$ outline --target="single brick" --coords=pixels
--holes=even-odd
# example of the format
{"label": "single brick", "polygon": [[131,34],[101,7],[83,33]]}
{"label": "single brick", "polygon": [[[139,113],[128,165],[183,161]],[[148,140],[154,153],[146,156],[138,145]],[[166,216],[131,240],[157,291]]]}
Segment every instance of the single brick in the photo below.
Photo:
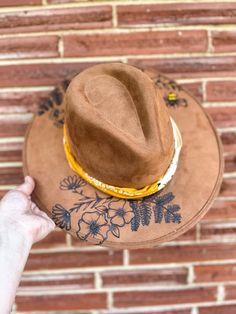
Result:
{"label": "single brick", "polygon": [[54,269],[70,268],[85,267],[102,266],[122,265],[122,251],[107,251],[87,251],[82,253],[80,252],[57,252],[30,254],[29,258],[26,265],[26,270],[31,270]]}
{"label": "single brick", "polygon": [[206,51],[207,49],[207,36],[206,31],[199,31],[165,31],[143,32],[112,34],[81,35],[68,35],[63,38],[64,41],[65,57],[77,57],[100,56],[120,55],[139,54],[177,53],[195,52]]}
{"label": "single brick", "polygon": [[17,162],[21,161],[22,157],[22,151],[23,143],[21,142],[8,142],[6,143],[0,143],[0,162]]}
{"label": "single brick", "polygon": [[181,246],[164,246],[156,248],[148,249],[134,250],[130,251],[130,264],[141,264],[178,263],[188,262],[217,260],[232,259],[236,258],[236,244],[221,243],[207,244],[201,244]]}
{"label": "single brick", "polygon": [[[139,314],[191,314],[191,309],[180,309],[176,310],[166,309],[168,310],[158,311],[160,310],[155,311],[145,310],[140,312],[139,310],[138,313]],[[120,313],[120,309],[119,312],[112,311],[112,314],[137,314],[137,310],[136,312],[130,312],[130,310],[126,311],[125,310],[121,312]],[[111,312],[103,312],[103,314],[111,314]]]}
{"label": "single brick", "polygon": [[201,57],[171,58],[161,59],[157,58],[151,59],[142,59],[138,60],[132,59],[128,59],[129,63],[139,67],[145,69],[156,72],[160,71],[161,72],[171,75],[171,77],[176,79],[185,78],[189,79],[196,78],[213,77],[220,76],[224,77],[230,75],[234,76],[236,73],[236,57],[232,56],[216,56],[212,57]]}
{"label": "single brick", "polygon": [[9,114],[10,113],[20,113],[33,112],[37,110],[39,103],[40,98],[48,96],[49,92],[47,91],[25,91],[23,92],[4,92],[0,93],[0,114],[5,113]]}
{"label": "single brick", "polygon": [[196,266],[194,267],[195,275],[195,281],[198,282],[214,282],[231,281],[235,281],[236,279],[236,266],[233,264],[224,264],[222,265],[202,265]]}
{"label": "single brick", "polygon": [[235,153],[236,149],[236,132],[232,132],[234,131],[230,132],[225,132],[221,134],[221,138],[223,145],[225,154],[226,153]]}
{"label": "single brick", "polygon": [[0,137],[13,137],[24,136],[29,123],[31,121],[31,117],[26,116],[28,117],[21,119],[16,116],[13,118],[8,118],[6,114],[6,116],[4,120],[2,118],[1,122],[0,133]]}
{"label": "single brick", "polygon": [[40,5],[42,4],[42,0],[0,0],[0,7],[15,6],[28,5],[26,6],[33,5]]}
{"label": "single brick", "polygon": [[20,287],[29,288],[33,288],[48,289],[52,289],[49,287],[55,286],[67,288],[76,287],[76,289],[86,289],[90,288],[90,289],[94,288],[94,273],[87,273],[65,272],[61,271],[60,273],[50,273],[52,274],[46,273],[33,274],[27,273],[28,274],[23,274],[21,278]]}
{"label": "single brick", "polygon": [[62,247],[66,247],[66,233],[60,229],[57,229],[49,234],[47,237],[40,241],[36,243],[32,246],[33,249],[52,248]]}
{"label": "single brick", "polygon": [[149,291],[119,292],[115,292],[113,297],[114,301],[114,307],[121,308],[119,307],[146,306],[162,305],[169,304],[167,305],[174,304],[179,304],[184,303],[184,304],[201,302],[212,301],[216,300],[216,288],[209,287],[211,288],[198,288],[179,290],[157,291]]}
{"label": "single brick", "polygon": [[221,3],[204,3],[186,3],[162,4],[126,5],[119,6],[117,7],[118,21],[118,25],[124,26],[126,25],[131,26],[133,25],[141,27],[146,24],[155,26],[161,24],[187,25],[218,24],[235,24],[236,20],[236,3],[231,2],[223,2]]}
{"label": "single brick", "polygon": [[22,183],[24,177],[23,175],[22,168],[20,167],[0,167],[0,185],[17,185]]}
{"label": "single brick", "polygon": [[236,125],[236,106],[234,107],[231,106],[227,107],[209,107],[207,108],[207,112],[209,113],[213,120],[216,126],[216,127],[220,128],[229,127],[235,127]]}
{"label": "single brick", "polygon": [[235,172],[236,170],[236,153],[233,153],[229,154],[224,158],[225,160],[225,172]]}
{"label": "single brick", "polygon": [[212,45],[215,52],[235,52],[236,48],[236,32],[234,31],[213,31],[212,34]]}
{"label": "single brick", "polygon": [[228,305],[220,305],[204,307],[200,307],[198,311],[199,311],[199,314],[231,314],[235,314],[236,312],[236,306],[235,304],[231,305],[230,304]]}
{"label": "single brick", "polygon": [[112,271],[102,272],[101,276],[104,287],[121,287],[146,285],[150,285],[154,284],[158,285],[179,284],[187,284],[187,273],[188,273],[186,268],[167,268],[169,269],[147,270],[134,270]]}
{"label": "single brick", "polygon": [[202,84],[199,82],[195,82],[197,83],[182,83],[181,85],[189,92],[195,97],[196,97],[199,102],[202,102],[203,100],[203,95]]}
{"label": "single brick", "polygon": [[220,200],[217,199],[214,203],[210,210],[209,210],[205,216],[204,216],[202,221],[210,221],[208,222],[220,221],[225,220],[223,221],[235,219],[236,221],[236,201],[232,201]]}
{"label": "single brick", "polygon": [[223,179],[223,180],[220,190],[219,196],[224,197],[224,196],[227,197],[227,196],[231,197],[236,195],[235,190],[236,183],[236,179],[234,178],[229,178],[227,179]]}
{"label": "single brick", "polygon": [[0,76],[1,78],[0,83],[0,87],[35,86],[44,86],[51,85],[53,86],[59,83],[70,75],[78,74],[82,69],[91,66],[96,63],[57,63],[59,64],[53,63],[50,64],[44,63],[41,64],[30,64],[14,65],[10,65],[0,66]]}
{"label": "single brick", "polygon": [[78,0],[47,0],[47,3],[50,4],[56,4],[71,3],[78,2]]}
{"label": "single brick", "polygon": [[39,311],[48,311],[73,310],[96,309],[94,310],[101,309],[106,309],[107,297],[106,293],[97,293],[75,294],[69,294],[45,295],[16,296],[17,311],[35,311],[36,308],[38,312]]}
{"label": "single brick", "polygon": [[0,39],[0,59],[9,59],[32,58],[38,58],[55,57],[59,57],[58,46],[58,36],[43,36],[41,37],[29,37],[21,38],[23,37],[13,38],[8,38]]}
{"label": "single brick", "polygon": [[200,227],[201,233],[201,239],[206,240],[222,241],[223,240],[231,240],[235,239],[236,241],[236,221],[232,221],[228,222],[217,222],[201,223],[201,229]]}
{"label": "single brick", "polygon": [[1,14],[0,25],[0,30],[1,34],[12,33],[46,32],[48,31],[63,30],[91,29],[97,28],[112,27],[112,13],[111,6],[106,5],[102,6],[79,7],[75,8],[51,9],[33,10],[29,10],[10,12],[5,12]]}
{"label": "single brick", "polygon": [[214,102],[221,101],[235,101],[236,99],[236,81],[213,81],[211,82],[207,82],[206,87],[206,100],[209,101],[216,101]]}
{"label": "single brick", "polygon": [[227,285],[229,286],[225,286],[225,300],[235,300],[236,298],[236,292],[235,285]]}

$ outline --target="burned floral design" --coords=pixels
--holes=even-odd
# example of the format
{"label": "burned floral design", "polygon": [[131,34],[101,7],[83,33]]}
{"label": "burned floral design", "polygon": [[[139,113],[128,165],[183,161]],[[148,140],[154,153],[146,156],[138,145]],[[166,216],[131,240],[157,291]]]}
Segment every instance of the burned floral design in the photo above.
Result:
{"label": "burned floral design", "polygon": [[86,185],[86,183],[83,179],[79,178],[75,175],[73,176],[69,176],[61,181],[60,184],[60,189],[63,190],[70,190],[74,191]]}
{"label": "burned floral design", "polygon": [[81,213],[77,223],[78,227],[76,231],[77,237],[82,240],[86,240],[93,239],[98,241],[98,244],[101,244],[111,236],[119,238],[121,230],[125,225],[130,226],[131,231],[135,232],[142,226],[144,227],[149,225],[152,220],[155,224],[168,223],[180,224],[181,220],[180,206],[172,203],[175,197],[172,192],[164,193],[161,191],[149,196],[136,200],[122,199],[118,200],[110,196],[101,196],[94,192],[94,196],[88,196],[85,192],[84,188],[88,183],[75,175],[64,178],[60,183],[60,189],[64,191],[69,191],[78,194],[78,200],[67,210],[61,205],[58,204],[53,207],[53,218],[56,224],[62,228],[70,231],[71,225],[71,215]]}
{"label": "burned floral design", "polygon": [[68,232],[71,228],[71,216],[69,211],[65,209],[62,205],[58,204],[57,204],[53,207],[52,212],[52,218],[56,225],[62,229],[66,229]]}
{"label": "burned floral design", "polygon": [[88,240],[91,238],[93,238],[99,241],[99,244],[104,242],[107,238],[107,234],[109,230],[108,222],[107,221],[104,214],[99,213],[98,211],[93,211],[95,212],[87,212],[82,215],[81,219],[79,219],[78,224],[78,228],[77,235],[79,239],[84,240]]}
{"label": "burned floral design", "polygon": [[108,204],[107,215],[110,219],[111,223],[120,227],[122,227],[126,224],[129,224],[132,219],[133,219],[134,215],[134,214],[132,210],[127,210],[125,207],[126,201],[124,200],[115,200],[113,201],[112,201]]}

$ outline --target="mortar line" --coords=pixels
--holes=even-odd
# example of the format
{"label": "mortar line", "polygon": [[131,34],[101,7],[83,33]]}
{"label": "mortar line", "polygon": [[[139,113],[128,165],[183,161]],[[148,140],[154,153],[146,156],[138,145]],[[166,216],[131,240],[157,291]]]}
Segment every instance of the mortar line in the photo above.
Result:
{"label": "mortar line", "polygon": [[[225,289],[223,284],[220,284],[217,288],[217,303],[222,303],[220,302],[224,301],[225,297]],[[228,284],[227,282],[226,284]]]}
{"label": "mortar line", "polygon": [[95,289],[99,291],[100,290],[102,289],[103,284],[102,279],[100,273],[101,272],[95,272],[94,275],[95,279],[94,277],[95,281]]}
{"label": "mortar line", "polygon": [[190,265],[187,267],[188,269],[187,281],[188,285],[189,285],[193,284],[195,279],[194,269],[193,265]]}
{"label": "mortar line", "polygon": [[203,101],[205,102],[207,100],[206,85],[206,81],[204,81],[206,80],[202,81],[202,89]]}
{"label": "mortar line", "polygon": [[198,307],[193,307],[191,311],[191,314],[199,314]]}
{"label": "mortar line", "polygon": [[118,22],[117,10],[116,5],[112,5],[112,17],[113,27],[116,28],[117,28]]}
{"label": "mortar line", "polygon": [[58,42],[58,49],[59,55],[62,59],[64,56],[64,42],[62,37],[60,34]]}
{"label": "mortar line", "polygon": [[67,233],[66,234],[66,246],[68,247],[72,247],[72,242],[71,235]]}
{"label": "mortar line", "polygon": [[208,41],[208,52],[210,53],[214,53],[215,52],[214,49],[212,42],[212,34],[211,30],[208,29],[207,31]]}
{"label": "mortar line", "polygon": [[109,291],[108,289],[107,296],[107,309],[110,310],[113,308],[113,295],[112,291]]}

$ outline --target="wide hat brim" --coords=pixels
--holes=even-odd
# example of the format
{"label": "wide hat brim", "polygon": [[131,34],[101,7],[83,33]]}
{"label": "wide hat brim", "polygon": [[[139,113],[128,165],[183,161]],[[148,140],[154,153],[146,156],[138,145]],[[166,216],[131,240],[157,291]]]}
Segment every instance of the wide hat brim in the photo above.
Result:
{"label": "wide hat brim", "polygon": [[[163,106],[167,105],[170,115],[177,124],[182,136],[183,144],[177,170],[172,179],[164,189],[148,197],[135,200],[126,200],[106,195],[81,179],[70,167],[66,159],[63,147],[63,121],[64,111],[63,96],[68,84],[68,80],[63,81],[48,97],[40,101],[38,111],[29,127],[26,135],[23,156],[24,174],[32,176],[36,182],[36,187],[33,196],[34,202],[54,220],[57,226],[68,232],[76,239],[82,243],[98,244],[114,248],[130,248],[154,247],[163,242],[172,240],[185,232],[195,225],[209,209],[220,188],[223,174],[223,167],[222,146],[214,126],[207,113],[193,96],[183,88],[162,74],[156,74],[153,79],[163,100]],[[177,97],[175,101],[168,100],[169,93],[174,93]]]}

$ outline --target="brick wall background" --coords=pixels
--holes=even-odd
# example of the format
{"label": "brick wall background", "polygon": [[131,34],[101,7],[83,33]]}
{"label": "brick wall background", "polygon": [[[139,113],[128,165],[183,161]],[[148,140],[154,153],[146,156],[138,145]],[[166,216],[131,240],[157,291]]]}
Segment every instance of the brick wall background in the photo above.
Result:
{"label": "brick wall background", "polygon": [[204,105],[212,117],[220,133],[224,145],[225,165],[224,181],[218,198],[205,218],[194,228],[173,242],[167,243],[156,249],[114,251],[98,247],[81,247],[68,235],[58,230],[33,247],[19,288],[13,313],[74,313],[93,314],[124,313],[199,314],[236,314],[236,76],[236,1],[200,0],[116,1],[36,0],[0,0],[0,196],[23,180],[21,154],[24,133],[39,98],[52,90],[54,85],[71,72],[99,62],[110,61],[120,61],[163,72],[189,88]]}

